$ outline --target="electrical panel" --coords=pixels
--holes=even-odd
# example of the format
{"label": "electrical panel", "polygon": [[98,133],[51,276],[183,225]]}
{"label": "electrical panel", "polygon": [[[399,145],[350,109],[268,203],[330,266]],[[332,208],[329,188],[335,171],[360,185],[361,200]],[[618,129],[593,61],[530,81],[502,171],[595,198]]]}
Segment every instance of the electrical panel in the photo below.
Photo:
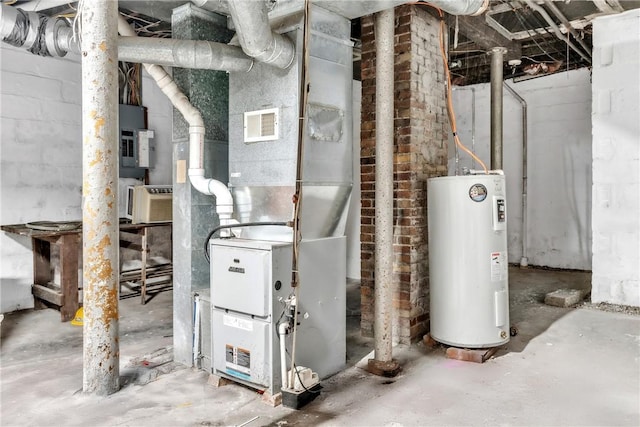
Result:
{"label": "electrical panel", "polygon": [[152,166],[151,152],[153,151],[152,141],[154,137],[154,131],[145,129],[145,107],[120,104],[119,109],[119,174],[121,178],[131,178],[144,179],[146,170]]}

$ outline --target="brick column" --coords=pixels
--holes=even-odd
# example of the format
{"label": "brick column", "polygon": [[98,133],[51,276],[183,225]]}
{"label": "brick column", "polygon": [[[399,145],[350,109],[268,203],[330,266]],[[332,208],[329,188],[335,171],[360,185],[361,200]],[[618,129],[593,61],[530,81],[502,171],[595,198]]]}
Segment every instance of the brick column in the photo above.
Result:
{"label": "brick column", "polygon": [[[394,204],[394,281],[396,287],[393,300],[394,310],[394,341],[409,345],[412,339],[421,337],[428,328],[429,298],[427,237],[426,182],[429,177],[447,175],[447,134],[449,127],[446,114],[444,77],[439,45],[439,20],[417,5],[396,7],[395,79]],[[362,313],[361,328],[364,336],[373,336],[374,278],[374,262],[375,140],[375,41],[373,16],[362,17],[362,63],[361,188],[361,278]]]}

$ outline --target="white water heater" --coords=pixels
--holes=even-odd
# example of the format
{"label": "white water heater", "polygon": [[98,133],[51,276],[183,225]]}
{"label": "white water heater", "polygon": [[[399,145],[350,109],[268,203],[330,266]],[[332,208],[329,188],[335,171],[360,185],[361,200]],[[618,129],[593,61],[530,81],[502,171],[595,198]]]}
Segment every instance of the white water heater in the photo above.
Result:
{"label": "white water heater", "polygon": [[509,318],[506,191],[505,177],[501,174],[485,174],[433,178],[428,181],[428,223],[431,335],[434,340],[452,346],[468,348],[484,348],[498,346],[509,342]]}

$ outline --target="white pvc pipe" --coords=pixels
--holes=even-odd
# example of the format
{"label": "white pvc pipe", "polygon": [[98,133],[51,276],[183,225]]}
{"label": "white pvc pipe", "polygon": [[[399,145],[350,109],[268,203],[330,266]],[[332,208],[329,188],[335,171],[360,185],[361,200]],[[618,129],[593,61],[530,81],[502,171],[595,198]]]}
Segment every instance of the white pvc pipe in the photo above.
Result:
{"label": "white pvc pipe", "polygon": [[[192,186],[198,191],[206,195],[214,195],[216,199],[216,212],[219,216],[222,223],[230,219],[233,212],[233,200],[230,192],[226,185],[212,178],[204,178],[204,148],[205,126],[201,113],[190,102],[186,96],[178,87],[173,79],[161,66],[153,64],[142,64],[156,82],[163,93],[168,97],[172,104],[183,116],[189,125],[189,166],[188,173]],[[119,16],[118,25],[118,30],[122,36],[136,37],[136,33],[122,16]]]}
{"label": "white pvc pipe", "polygon": [[375,360],[383,362],[392,362],[393,252],[393,169],[394,125],[394,9],[389,9],[376,14],[375,20],[376,72],[376,159],[375,176],[376,180],[375,191],[375,307],[374,318]]}
{"label": "white pvc pipe", "polygon": [[288,389],[288,378],[287,374],[286,353],[286,346],[285,337],[287,333],[288,329],[287,323],[281,323],[278,328],[278,332],[280,339],[280,356],[282,389]]}
{"label": "white pvc pipe", "polygon": [[197,368],[198,366],[198,361],[200,357],[200,326],[201,322],[200,305],[200,299],[199,295],[195,295],[194,310],[194,330],[193,353],[193,366]]}

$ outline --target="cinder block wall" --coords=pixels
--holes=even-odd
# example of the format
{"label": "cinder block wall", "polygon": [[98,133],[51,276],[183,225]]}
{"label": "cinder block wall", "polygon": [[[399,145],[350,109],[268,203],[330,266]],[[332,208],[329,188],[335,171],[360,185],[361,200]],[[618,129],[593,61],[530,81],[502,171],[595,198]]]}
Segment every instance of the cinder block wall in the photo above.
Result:
{"label": "cinder block wall", "polygon": [[[583,68],[522,81],[506,81],[528,104],[528,155],[527,236],[526,249],[529,265],[571,269],[591,270],[591,150],[592,146],[591,125],[591,74],[589,69]],[[508,91],[504,90],[503,134],[504,146],[504,171],[506,176],[508,225],[507,223],[509,263],[519,263],[522,255],[522,106]],[[475,153],[488,165],[490,160],[490,83],[458,87],[453,92],[458,134],[468,148],[472,149],[473,115],[472,89],[475,92]],[[477,163],[473,167],[471,157],[460,151],[459,168],[481,168]],[[449,175],[455,175],[455,148],[449,144]]]}
{"label": "cinder block wall", "polygon": [[[427,331],[429,307],[426,193],[427,178],[447,175],[447,143],[448,121],[446,114],[444,76],[439,48],[439,20],[418,6],[402,6],[395,9],[395,96],[394,188],[394,299],[383,303],[394,306],[394,341],[407,344]],[[374,18],[370,16],[362,18],[362,92],[361,175],[362,204],[361,213],[361,279],[362,313],[361,328],[364,335],[372,337],[374,316],[375,184],[375,41]]]}
{"label": "cinder block wall", "polygon": [[598,18],[594,22],[592,131],[593,135],[593,204],[592,209],[593,253],[592,301],[636,306],[640,306],[640,204],[640,121],[640,80],[640,11],[636,9],[622,14]]}
{"label": "cinder block wall", "polygon": [[[2,43],[0,47],[0,122],[1,136],[0,159],[0,224],[11,224],[47,220],[57,221],[78,220],[82,217],[81,203],[82,199],[81,62],[80,56],[70,54],[63,58],[44,58]],[[29,238],[0,232],[0,313],[33,307],[31,288],[33,277],[31,242]],[[171,184],[171,105],[154,82],[144,73],[142,90],[144,103],[148,108],[149,128],[155,130],[156,149],[155,153],[156,167],[149,173],[152,184]]]}

